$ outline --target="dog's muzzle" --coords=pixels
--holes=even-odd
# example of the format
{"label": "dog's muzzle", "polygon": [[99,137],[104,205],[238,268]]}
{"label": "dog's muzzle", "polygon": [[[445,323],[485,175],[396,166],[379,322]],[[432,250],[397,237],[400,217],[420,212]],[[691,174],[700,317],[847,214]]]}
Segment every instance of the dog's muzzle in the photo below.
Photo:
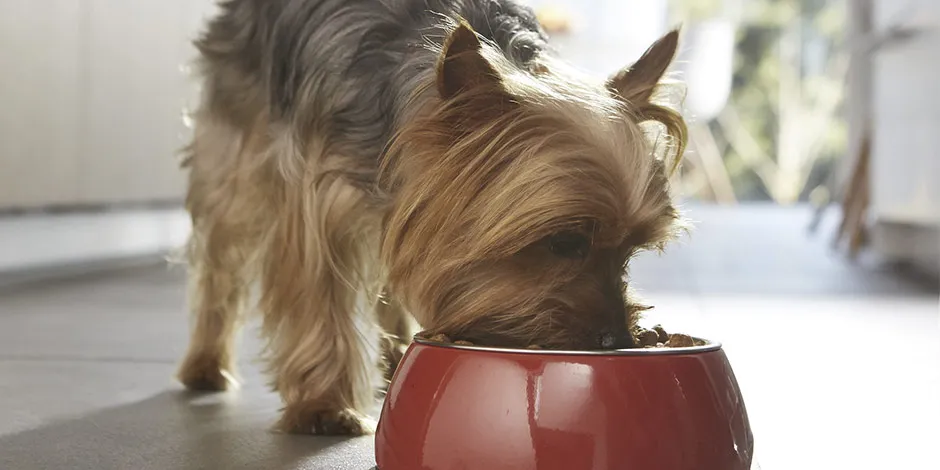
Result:
{"label": "dog's muzzle", "polygon": [[611,331],[603,331],[597,336],[596,345],[601,349],[624,349],[632,346],[632,342],[628,334],[622,333],[618,334]]}

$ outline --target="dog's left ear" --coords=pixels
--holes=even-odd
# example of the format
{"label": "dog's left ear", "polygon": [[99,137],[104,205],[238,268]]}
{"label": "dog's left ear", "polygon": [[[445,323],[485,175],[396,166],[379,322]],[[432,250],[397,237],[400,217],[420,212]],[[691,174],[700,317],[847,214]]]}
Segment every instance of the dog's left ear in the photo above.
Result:
{"label": "dog's left ear", "polygon": [[469,24],[461,20],[456,29],[449,35],[444,44],[442,53],[437,66],[437,85],[441,98],[450,99],[461,91],[481,86],[491,85],[497,88],[501,81],[498,73],[482,54],[483,45]]}
{"label": "dog's left ear", "polygon": [[675,57],[680,33],[679,29],[675,29],[666,34],[649,47],[643,55],[632,65],[620,71],[608,80],[607,87],[615,94],[629,103],[640,106],[649,102],[657,86]]}
{"label": "dog's left ear", "polygon": [[676,55],[680,33],[679,29],[674,29],[658,40],[631,66],[619,72],[608,80],[607,85],[611,92],[629,105],[631,113],[638,118],[640,122],[657,122],[664,126],[670,141],[670,146],[673,150],[671,162],[668,166],[668,175],[674,173],[678,167],[688,141],[688,129],[685,121],[679,112],[667,106],[651,102],[653,95]]}

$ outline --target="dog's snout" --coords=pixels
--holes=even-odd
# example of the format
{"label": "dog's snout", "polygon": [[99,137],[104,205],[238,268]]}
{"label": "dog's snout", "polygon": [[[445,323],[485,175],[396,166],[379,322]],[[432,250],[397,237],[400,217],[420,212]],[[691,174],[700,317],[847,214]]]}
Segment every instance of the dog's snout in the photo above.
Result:
{"label": "dog's snout", "polygon": [[619,334],[609,330],[605,330],[598,334],[596,343],[599,348],[604,349],[621,349],[628,348],[632,345],[628,334]]}

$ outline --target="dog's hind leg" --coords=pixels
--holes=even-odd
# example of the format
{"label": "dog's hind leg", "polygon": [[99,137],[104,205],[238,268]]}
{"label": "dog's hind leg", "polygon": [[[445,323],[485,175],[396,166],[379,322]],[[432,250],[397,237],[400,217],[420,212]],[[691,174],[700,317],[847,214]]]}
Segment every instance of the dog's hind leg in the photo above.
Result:
{"label": "dog's hind leg", "polygon": [[196,132],[185,166],[189,167],[190,177],[186,205],[192,219],[192,233],[188,247],[188,255],[192,320],[189,348],[176,376],[187,388],[195,390],[224,390],[236,384],[235,377],[234,342],[248,298],[253,271],[251,262],[265,226],[264,219],[268,211],[264,204],[262,172],[258,170],[257,146],[264,145],[249,131],[241,131],[230,125],[204,118],[197,121]]}
{"label": "dog's hind leg", "polygon": [[[268,342],[268,358],[274,386],[286,404],[278,427],[286,432],[324,434],[366,434],[374,429],[367,413],[376,405],[374,395],[379,376],[378,329],[370,309],[375,294],[368,271],[372,265],[374,230],[368,211],[364,193],[335,175],[318,173],[309,167],[301,182],[286,182],[274,233],[264,254],[261,307],[264,315],[264,333]],[[310,166],[341,167],[327,157]]]}

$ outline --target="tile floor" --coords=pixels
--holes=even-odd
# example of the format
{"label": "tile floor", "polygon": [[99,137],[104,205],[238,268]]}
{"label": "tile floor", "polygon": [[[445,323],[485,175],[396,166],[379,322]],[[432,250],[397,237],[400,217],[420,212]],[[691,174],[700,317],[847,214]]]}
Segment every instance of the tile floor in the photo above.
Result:
{"label": "tile floor", "polygon": [[[914,277],[894,268],[851,265],[831,253],[822,240],[809,238],[804,231],[809,212],[801,208],[741,207],[733,210],[693,206],[688,212],[700,221],[694,234],[663,256],[643,256],[632,267],[636,282],[656,307],[653,321],[720,339],[725,345],[745,395],[757,442],[757,455],[764,470],[925,468],[936,461],[940,410],[940,332],[937,281]],[[0,289],[0,470],[64,469],[368,469],[373,467],[371,438],[333,439],[279,435],[268,431],[280,403],[267,391],[253,358],[259,344],[250,332],[245,337],[242,360],[246,384],[238,393],[191,396],[170,379],[185,345],[184,272],[161,265]]]}

